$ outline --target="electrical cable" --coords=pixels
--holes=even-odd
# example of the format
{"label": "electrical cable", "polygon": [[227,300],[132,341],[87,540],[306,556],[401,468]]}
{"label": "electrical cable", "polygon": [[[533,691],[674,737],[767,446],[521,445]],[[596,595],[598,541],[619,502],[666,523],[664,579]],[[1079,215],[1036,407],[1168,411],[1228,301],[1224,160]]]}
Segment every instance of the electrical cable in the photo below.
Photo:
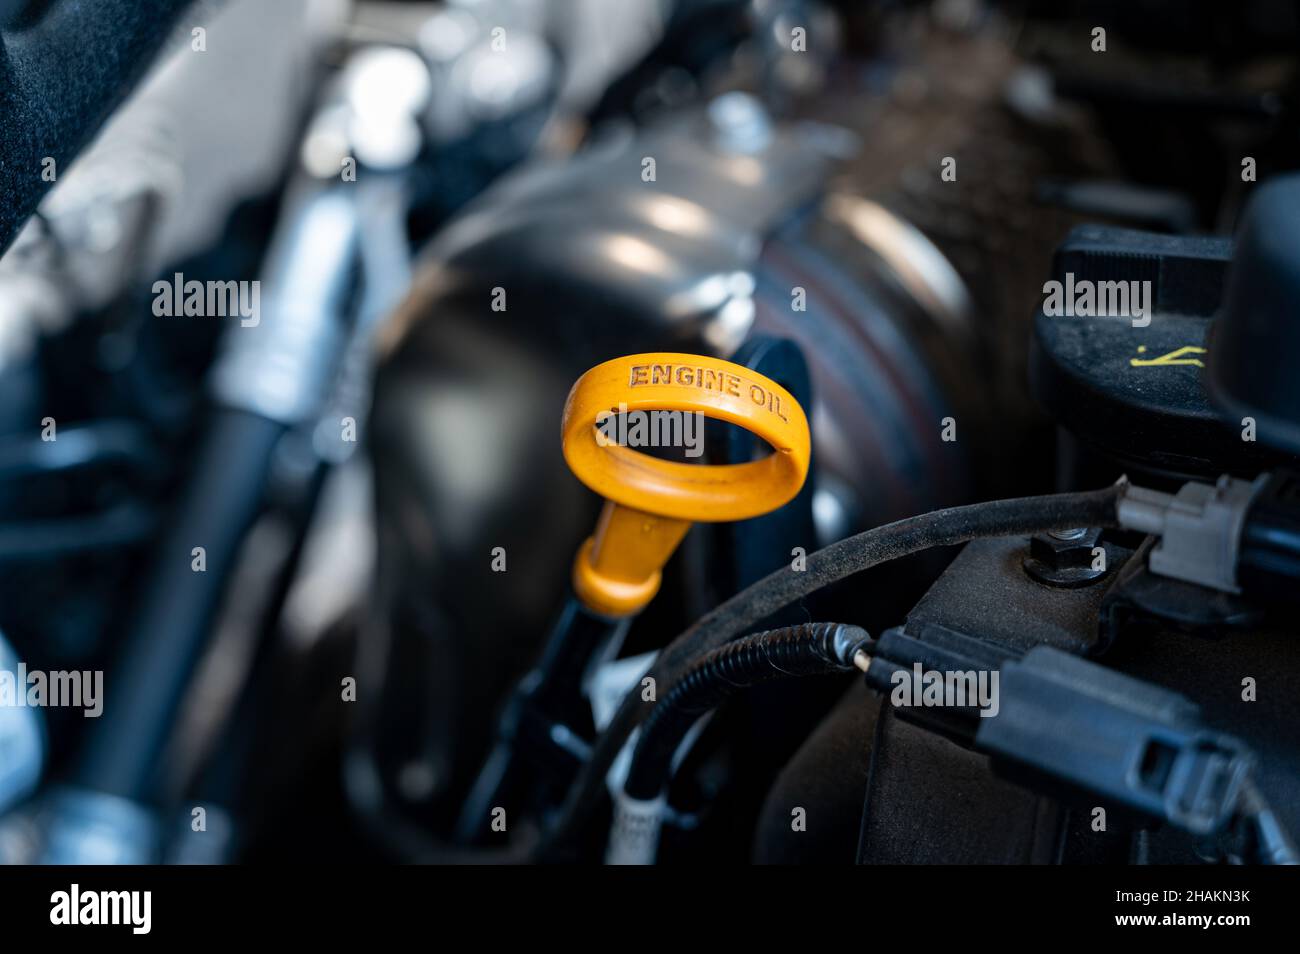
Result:
{"label": "electrical cable", "polygon": [[[1128,484],[1122,480],[1113,486],[1095,491],[1008,499],[949,508],[897,521],[847,538],[809,555],[804,572],[782,568],[732,597],[684,631],[662,651],[648,675],[658,684],[673,685],[701,655],[723,646],[773,614],[816,591],[876,565],[936,547],[957,545],[982,537],[1029,535],[1084,526],[1109,528],[1117,526],[1117,506]],[[639,690],[628,694],[582,768],[557,819],[539,847],[539,860],[559,860],[590,818],[596,815],[607,772],[634,729],[654,710],[643,705]]]}
{"label": "electrical cable", "polygon": [[674,755],[695,721],[738,691],[781,678],[851,671],[855,652],[870,639],[868,633],[859,627],[836,623],[808,623],[771,630],[748,636],[706,654],[679,679],[653,708],[641,728],[624,790],[629,797],[644,800],[656,798],[665,788]]}

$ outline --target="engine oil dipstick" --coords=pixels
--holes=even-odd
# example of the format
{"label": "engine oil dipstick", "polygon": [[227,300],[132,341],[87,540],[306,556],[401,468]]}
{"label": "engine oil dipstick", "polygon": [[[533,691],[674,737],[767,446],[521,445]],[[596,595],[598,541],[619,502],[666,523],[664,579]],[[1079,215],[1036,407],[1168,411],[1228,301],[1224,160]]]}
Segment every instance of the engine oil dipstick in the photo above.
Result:
{"label": "engine oil dipstick", "polygon": [[[636,614],[659,590],[662,569],[693,522],[743,521],[773,511],[791,500],[801,489],[809,469],[811,443],[806,414],[789,392],[761,374],[722,359],[687,354],[653,353],[620,357],[591,368],[573,385],[564,410],[562,427],[563,453],[570,468],[585,485],[607,499],[594,532],[580,548],[573,569],[574,592],[588,609],[611,618]],[[739,464],[706,466],[653,457],[609,436],[611,415],[652,415],[665,413],[694,414],[743,427],[768,443],[774,451],[761,459]]]}

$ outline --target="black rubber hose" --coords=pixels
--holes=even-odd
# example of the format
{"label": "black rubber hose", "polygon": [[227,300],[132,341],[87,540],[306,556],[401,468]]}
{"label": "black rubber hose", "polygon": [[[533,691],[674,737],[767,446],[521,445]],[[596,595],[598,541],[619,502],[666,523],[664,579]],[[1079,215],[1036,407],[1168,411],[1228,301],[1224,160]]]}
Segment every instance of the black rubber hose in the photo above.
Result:
{"label": "black rubber hose", "polygon": [[[783,568],[735,595],[681,634],[661,652],[649,674],[658,684],[671,685],[703,654],[719,648],[780,610],[818,590],[874,566],[932,548],[962,544],[982,537],[1017,536],[1081,527],[1116,527],[1117,505],[1126,485],[1122,482],[1102,490],[1010,499],[945,509],[905,519],[855,535],[809,555],[804,572]],[[595,817],[608,769],[633,730],[654,710],[642,703],[640,689],[627,695],[613,719],[594,746],[591,758],[583,767],[556,822],[547,833],[538,854],[542,860],[558,859],[590,818]]]}
{"label": "black rubber hose", "polygon": [[808,623],[758,633],[728,644],[705,655],[681,677],[656,704],[642,726],[625,785],[625,793],[634,799],[648,801],[657,797],[666,786],[674,754],[696,720],[739,690],[786,677],[826,674],[851,670],[854,651],[870,639],[865,629],[837,623]]}
{"label": "black rubber hose", "polygon": [[[261,510],[275,447],[286,429],[280,423],[239,410],[221,409],[215,413],[181,502],[161,542],[137,612],[126,635],[119,662],[111,672],[103,713],[88,733],[74,777],[78,785],[128,798],[147,800],[154,790],[155,774],[195,668],[207,644],[218,608],[247,532]],[[192,548],[205,548],[206,569],[202,572],[192,570]]]}

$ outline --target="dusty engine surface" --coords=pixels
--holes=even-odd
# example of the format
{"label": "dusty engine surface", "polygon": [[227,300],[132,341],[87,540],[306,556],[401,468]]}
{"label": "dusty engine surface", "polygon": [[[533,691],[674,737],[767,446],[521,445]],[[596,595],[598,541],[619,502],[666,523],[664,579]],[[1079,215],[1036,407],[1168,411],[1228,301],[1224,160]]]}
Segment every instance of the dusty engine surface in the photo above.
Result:
{"label": "dusty engine surface", "polygon": [[1300,398],[1291,358],[1300,342],[1300,18],[1288,3],[737,0],[128,3],[0,2],[0,860],[22,864],[352,861],[460,863],[1250,865],[1300,862],[1300,665],[1293,600],[1300,575]]}

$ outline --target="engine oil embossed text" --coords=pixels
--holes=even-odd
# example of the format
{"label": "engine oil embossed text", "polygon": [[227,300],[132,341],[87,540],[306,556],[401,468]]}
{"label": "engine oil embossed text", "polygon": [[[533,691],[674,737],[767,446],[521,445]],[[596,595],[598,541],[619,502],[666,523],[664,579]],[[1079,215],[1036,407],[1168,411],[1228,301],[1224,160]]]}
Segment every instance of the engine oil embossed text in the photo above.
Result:
{"label": "engine oil embossed text", "polygon": [[629,387],[649,385],[674,385],[727,394],[734,397],[746,397],[756,406],[764,407],[784,422],[789,423],[780,396],[759,384],[745,380],[736,374],[704,367],[678,364],[643,364],[630,367]]}

